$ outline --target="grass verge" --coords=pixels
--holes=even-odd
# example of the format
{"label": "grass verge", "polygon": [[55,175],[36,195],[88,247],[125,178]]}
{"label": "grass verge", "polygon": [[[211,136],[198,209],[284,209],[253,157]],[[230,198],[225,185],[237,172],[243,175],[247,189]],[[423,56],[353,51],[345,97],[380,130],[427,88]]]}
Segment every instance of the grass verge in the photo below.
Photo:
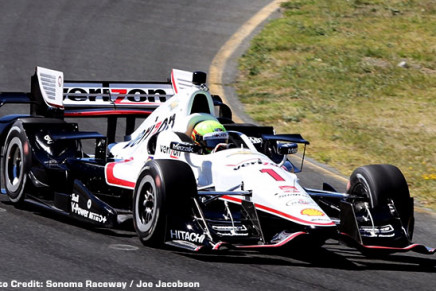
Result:
{"label": "grass verge", "polygon": [[247,113],[259,123],[275,126],[277,132],[301,132],[304,137],[312,141],[308,155],[337,169],[347,176],[358,166],[375,163],[389,163],[398,166],[407,178],[412,194],[423,206],[436,209],[436,0],[296,0],[282,4],[283,16],[269,23],[261,33],[253,39],[250,49],[241,58],[239,66],[242,73],[237,83],[238,93]]}

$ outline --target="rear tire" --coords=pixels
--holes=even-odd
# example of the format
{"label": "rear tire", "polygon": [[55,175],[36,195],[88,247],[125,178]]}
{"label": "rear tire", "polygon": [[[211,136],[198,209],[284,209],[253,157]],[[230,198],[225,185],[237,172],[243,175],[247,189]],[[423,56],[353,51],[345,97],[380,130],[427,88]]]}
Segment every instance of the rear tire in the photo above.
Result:
{"label": "rear tire", "polygon": [[28,175],[31,165],[31,151],[29,143],[22,127],[15,124],[10,130],[5,141],[5,149],[3,157],[2,172],[5,189],[10,201],[14,204],[18,206],[23,204],[25,197],[25,193],[28,186]]}
{"label": "rear tire", "polygon": [[378,165],[369,165],[357,168],[350,177],[350,186],[347,193],[368,198],[371,208],[382,207],[393,201],[394,204],[402,223],[408,234],[410,240],[412,239],[414,222],[413,213],[413,201],[410,195],[408,186],[406,180],[400,170],[396,166],[385,164]]}
{"label": "rear tire", "polygon": [[161,247],[165,241],[170,216],[185,216],[192,213],[192,198],[196,193],[197,189],[195,177],[189,165],[183,162],[174,160],[154,160],[148,162],[144,167],[139,177],[134,191],[133,208],[134,227],[142,243],[147,246],[156,247]]}

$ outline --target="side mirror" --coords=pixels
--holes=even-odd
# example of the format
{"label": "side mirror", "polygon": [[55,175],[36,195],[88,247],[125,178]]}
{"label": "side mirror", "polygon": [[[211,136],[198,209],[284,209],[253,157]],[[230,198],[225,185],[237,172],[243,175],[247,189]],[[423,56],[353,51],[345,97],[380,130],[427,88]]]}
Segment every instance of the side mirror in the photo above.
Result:
{"label": "side mirror", "polygon": [[97,138],[95,145],[95,158],[98,159],[104,160],[106,163],[107,159],[107,148],[106,143],[107,145],[107,139],[105,138]]}
{"label": "side mirror", "polygon": [[281,155],[285,155],[296,154],[298,151],[298,144],[296,143],[280,143],[278,144],[277,145],[277,153]]}

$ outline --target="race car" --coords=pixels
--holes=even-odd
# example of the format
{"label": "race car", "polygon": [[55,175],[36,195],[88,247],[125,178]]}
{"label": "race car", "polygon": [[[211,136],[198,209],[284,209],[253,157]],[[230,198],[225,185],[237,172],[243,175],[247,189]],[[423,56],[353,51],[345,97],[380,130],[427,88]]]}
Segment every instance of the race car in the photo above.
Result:
{"label": "race car", "polygon": [[[340,193],[326,183],[322,189],[310,189],[300,184],[297,174],[302,168],[308,142],[299,134],[275,134],[274,127],[233,123],[231,109],[218,96],[212,95],[206,85],[206,74],[200,71],[192,72],[173,69],[168,82],[152,82],[64,81],[63,72],[38,67],[31,79],[31,93],[9,92],[0,93],[1,105],[12,103],[30,104],[30,114],[7,115],[0,118],[0,136],[2,147],[1,176],[3,193],[17,206],[27,202],[100,227],[116,227],[131,220],[143,245],[154,247],[172,246],[194,251],[214,251],[234,249],[248,249],[291,248],[295,245],[320,246],[328,239],[337,239],[366,253],[379,252],[387,253],[413,250],[425,254],[435,254],[436,249],[412,243],[414,220],[413,202],[405,178],[399,169],[392,165],[370,165],[357,168],[352,174],[346,193]],[[107,118],[107,131],[105,135],[95,131],[80,131],[77,123],[66,121],[70,118]],[[117,121],[122,118],[126,120],[125,140],[117,140],[116,129]],[[92,151],[85,150],[84,142],[93,141]],[[301,164],[295,165],[290,156],[300,157]],[[135,129],[135,121],[142,117],[142,123]],[[304,154],[296,154],[301,147]]]}

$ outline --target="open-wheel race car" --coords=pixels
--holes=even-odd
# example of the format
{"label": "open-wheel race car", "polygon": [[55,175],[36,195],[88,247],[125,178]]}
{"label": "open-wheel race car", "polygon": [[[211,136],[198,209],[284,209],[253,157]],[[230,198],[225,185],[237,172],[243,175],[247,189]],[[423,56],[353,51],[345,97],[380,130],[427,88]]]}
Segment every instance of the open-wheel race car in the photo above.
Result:
{"label": "open-wheel race car", "polygon": [[[411,250],[427,254],[435,254],[435,249],[412,243],[414,223],[414,207],[405,178],[397,167],[390,165],[370,165],[357,168],[352,174],[346,193],[340,193],[327,184],[321,189],[309,189],[300,184],[296,174],[300,171],[308,142],[299,134],[275,134],[273,127],[233,123],[231,109],[217,96],[212,95],[206,87],[206,73],[173,70],[169,82],[82,82],[64,81],[62,72],[37,67],[31,82],[31,93],[5,92],[0,94],[1,105],[9,103],[30,104],[30,115],[5,115],[0,120],[2,192],[15,204],[31,203],[71,217],[103,227],[115,227],[131,219],[142,244],[153,247],[170,246],[196,251],[204,250],[286,248],[298,241],[311,245],[321,245],[329,238],[340,240],[365,252],[401,252]],[[107,118],[107,133],[80,131],[77,123],[67,122],[69,117],[86,118]],[[119,118],[126,118],[125,140],[116,142],[116,125]],[[296,154],[300,147],[303,152],[300,165],[294,165],[288,156]],[[85,151],[82,143],[86,140],[94,140],[92,152]],[[136,118],[144,118],[143,122],[135,129]]]}

